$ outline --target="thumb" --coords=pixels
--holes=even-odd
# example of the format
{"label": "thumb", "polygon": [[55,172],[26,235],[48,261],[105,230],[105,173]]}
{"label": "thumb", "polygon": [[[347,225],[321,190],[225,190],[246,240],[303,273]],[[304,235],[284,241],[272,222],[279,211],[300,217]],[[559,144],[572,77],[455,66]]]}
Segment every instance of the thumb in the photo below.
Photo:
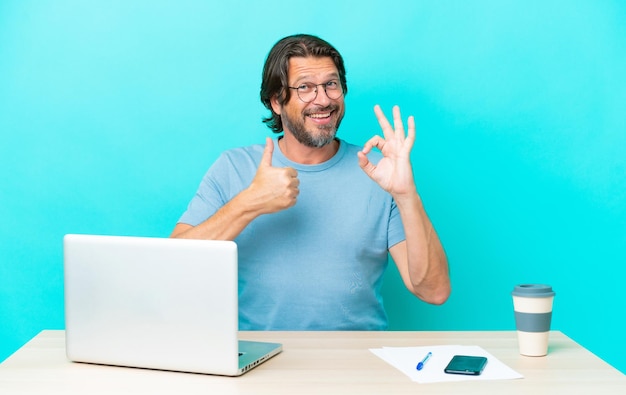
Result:
{"label": "thumb", "polygon": [[266,166],[271,167],[272,165],[272,157],[274,149],[274,145],[273,141],[270,137],[266,137],[266,145],[264,149],[260,164],[260,166]]}

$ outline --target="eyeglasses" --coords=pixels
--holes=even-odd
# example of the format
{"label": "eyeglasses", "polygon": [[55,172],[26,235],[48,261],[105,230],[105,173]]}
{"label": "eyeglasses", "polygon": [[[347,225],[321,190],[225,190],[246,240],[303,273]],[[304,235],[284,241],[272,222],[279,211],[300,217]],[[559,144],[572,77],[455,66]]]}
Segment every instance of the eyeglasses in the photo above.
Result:
{"label": "eyeglasses", "polygon": [[296,90],[297,94],[302,102],[309,103],[315,100],[317,96],[318,92],[318,86],[322,86],[325,92],[329,99],[335,100],[341,97],[343,93],[342,87],[340,82],[336,80],[331,80],[322,84],[304,83],[296,87],[289,87],[287,88]]}

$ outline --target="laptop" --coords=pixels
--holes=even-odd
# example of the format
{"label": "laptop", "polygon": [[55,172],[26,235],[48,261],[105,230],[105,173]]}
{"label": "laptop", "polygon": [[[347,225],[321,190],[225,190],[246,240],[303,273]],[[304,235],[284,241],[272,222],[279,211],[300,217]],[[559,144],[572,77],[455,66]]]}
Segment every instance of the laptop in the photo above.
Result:
{"label": "laptop", "polygon": [[229,376],[238,376],[281,352],[282,344],[238,340],[238,304],[237,245],[231,241],[197,240],[117,236],[79,235],[72,234],[64,236],[64,264],[66,351],[69,361]]}

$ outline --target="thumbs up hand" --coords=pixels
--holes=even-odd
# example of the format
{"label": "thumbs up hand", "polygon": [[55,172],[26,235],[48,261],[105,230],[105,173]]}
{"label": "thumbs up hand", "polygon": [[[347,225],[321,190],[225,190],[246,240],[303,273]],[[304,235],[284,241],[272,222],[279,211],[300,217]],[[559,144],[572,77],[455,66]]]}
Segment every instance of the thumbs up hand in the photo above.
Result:
{"label": "thumbs up hand", "polygon": [[299,181],[297,177],[297,171],[290,167],[281,168],[272,166],[272,156],[274,149],[274,144],[272,139],[268,137],[266,140],[266,145],[257,172],[248,189],[251,198],[252,208],[261,214],[274,213],[286,209],[295,205],[297,197],[299,193]]}

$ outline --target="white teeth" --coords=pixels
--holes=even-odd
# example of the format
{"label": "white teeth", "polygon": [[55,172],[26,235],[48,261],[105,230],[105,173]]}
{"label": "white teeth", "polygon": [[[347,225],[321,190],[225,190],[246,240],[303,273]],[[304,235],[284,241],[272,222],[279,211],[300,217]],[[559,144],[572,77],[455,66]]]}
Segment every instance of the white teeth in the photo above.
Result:
{"label": "white teeth", "polygon": [[330,117],[330,113],[326,113],[324,114],[309,114],[310,117],[315,118],[326,118]]}

